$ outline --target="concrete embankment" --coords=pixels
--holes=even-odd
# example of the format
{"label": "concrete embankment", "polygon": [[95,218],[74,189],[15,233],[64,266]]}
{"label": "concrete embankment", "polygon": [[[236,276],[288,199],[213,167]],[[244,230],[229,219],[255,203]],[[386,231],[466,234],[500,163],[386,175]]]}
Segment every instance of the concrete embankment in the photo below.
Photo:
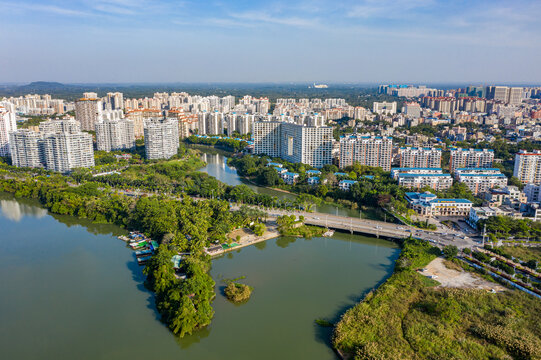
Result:
{"label": "concrete embankment", "polygon": [[267,228],[264,235],[258,236],[249,229],[244,228],[235,230],[228,235],[233,240],[231,244],[216,245],[207,249],[206,252],[213,257],[221,255],[227,252],[231,251],[255,244],[260,242],[279,237],[280,235],[275,222],[269,222],[266,224]]}

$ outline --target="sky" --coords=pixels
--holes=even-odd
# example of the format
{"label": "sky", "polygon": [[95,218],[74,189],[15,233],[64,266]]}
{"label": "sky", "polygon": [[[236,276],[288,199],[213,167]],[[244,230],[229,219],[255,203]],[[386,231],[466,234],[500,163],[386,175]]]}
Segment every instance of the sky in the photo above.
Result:
{"label": "sky", "polygon": [[541,0],[312,0],[236,0],[230,1],[178,0],[0,0],[0,82],[56,81],[70,83],[218,82],[411,83],[514,83],[541,84],[541,42],[539,23],[541,16]]}

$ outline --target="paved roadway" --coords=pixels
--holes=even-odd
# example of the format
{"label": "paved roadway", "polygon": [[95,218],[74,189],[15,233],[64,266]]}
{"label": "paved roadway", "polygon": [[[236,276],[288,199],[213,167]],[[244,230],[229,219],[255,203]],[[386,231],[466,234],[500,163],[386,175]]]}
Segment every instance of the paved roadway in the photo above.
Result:
{"label": "paved roadway", "polygon": [[[472,247],[478,245],[478,241],[475,241],[463,232],[452,229],[448,229],[432,231],[419,229],[410,226],[353,217],[348,217],[322,213],[299,211],[292,211],[277,209],[268,209],[260,208],[261,210],[266,212],[273,218],[284,215],[289,215],[304,216],[306,224],[326,227],[332,229],[351,231],[378,237],[401,238],[412,236],[429,241],[435,245],[441,247],[448,245],[454,245],[459,248]],[[142,195],[157,195],[154,193],[149,193],[137,191],[126,191],[117,189],[116,191],[127,194],[139,196]],[[240,205],[232,205],[231,210],[238,210]],[[192,197],[196,200],[202,200],[202,198]],[[259,208],[257,206],[249,205],[247,206]],[[179,199],[175,197],[169,196],[172,198]]]}
{"label": "paved roadway", "polygon": [[[304,216],[306,224],[326,227],[332,229],[336,229],[371,235],[379,237],[402,238],[412,236],[432,242],[435,245],[442,247],[446,245],[454,245],[460,248],[471,247],[477,244],[473,239],[461,232],[449,229],[433,231],[418,229],[414,227],[392,223],[351,217],[346,217],[323,213],[318,213],[299,211],[289,211],[277,209],[272,209],[268,210],[262,209],[268,213],[273,218],[283,215],[289,215]],[[238,206],[232,206],[234,210]]]}

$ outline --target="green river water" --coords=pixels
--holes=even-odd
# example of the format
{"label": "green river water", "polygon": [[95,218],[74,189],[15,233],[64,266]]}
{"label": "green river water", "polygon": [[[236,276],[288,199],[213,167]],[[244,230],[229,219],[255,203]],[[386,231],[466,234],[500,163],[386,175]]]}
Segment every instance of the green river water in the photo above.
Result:
{"label": "green river water", "polygon": [[[217,283],[217,296],[213,304],[215,316],[209,327],[183,339],[176,339],[160,321],[154,307],[153,296],[143,286],[142,268],[137,265],[132,251],[115,237],[124,231],[116,226],[98,224],[68,216],[51,215],[36,202],[18,199],[6,194],[0,194],[0,351],[1,359],[93,359],[188,359],[192,360],[305,359],[337,359],[330,345],[331,329],[318,327],[314,322],[317,317],[335,321],[347,309],[359,301],[362,295],[382,282],[391,273],[399,248],[389,241],[338,233],[332,238],[297,239],[281,237],[235,251],[213,260],[211,274]],[[222,278],[234,278],[245,275],[245,282],[254,287],[252,298],[244,305],[232,305],[221,295]],[[229,182],[238,180],[234,169]],[[221,166],[225,175],[233,170]],[[220,163],[215,161],[214,171],[219,169]]]}

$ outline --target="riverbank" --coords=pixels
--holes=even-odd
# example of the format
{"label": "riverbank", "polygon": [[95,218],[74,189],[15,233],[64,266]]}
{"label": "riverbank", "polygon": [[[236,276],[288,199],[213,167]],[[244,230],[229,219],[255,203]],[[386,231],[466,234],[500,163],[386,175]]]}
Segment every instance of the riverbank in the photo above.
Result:
{"label": "riverbank", "polygon": [[439,255],[439,251],[426,243],[408,239],[403,246],[403,251],[396,262],[394,274],[376,290],[370,293],[358,304],[344,314],[335,329],[333,344],[343,358],[368,359],[457,359],[516,358],[535,359],[541,356],[541,335],[538,325],[541,320],[541,304],[536,298],[515,290],[494,293],[486,290],[441,287],[437,280],[421,275],[417,270],[423,268]]}
{"label": "riverbank", "polygon": [[[141,354],[166,360],[184,358],[199,360],[267,360],[292,358],[318,360],[334,359],[334,355],[329,343],[331,328],[315,329],[312,320],[321,317],[334,322],[345,307],[353,306],[356,300],[350,295],[372,288],[390,274],[393,260],[398,256],[398,249],[390,242],[366,237],[337,233],[332,240],[319,238],[309,240],[280,237],[213,259],[211,273],[216,282],[217,296],[213,303],[215,314],[211,327],[179,339],[168,332],[154,306],[155,296],[143,287],[144,277],[131,252],[113,236],[124,234],[124,230],[112,225],[97,224],[71,216],[51,215],[38,202],[18,199],[7,193],[0,205],[0,227],[6,236],[0,237],[2,248],[0,265],[4,288],[0,302],[4,311],[0,330],[3,334],[0,344],[7,358],[26,360],[37,359],[49,360],[66,357],[87,360],[113,357],[120,360],[140,358]],[[245,274],[248,283],[256,288],[250,301],[239,308],[222,296],[220,278],[235,278]],[[28,337],[28,322],[43,329],[39,337]],[[254,324],[265,324],[256,332],[252,331]],[[230,346],[243,338],[244,346]],[[100,331],[104,326],[113,330]],[[143,337],[145,342],[133,342]],[[322,287],[330,290],[322,293]],[[96,342],[88,343],[90,337]]]}
{"label": "riverbank", "polygon": [[205,250],[206,253],[212,257],[217,257],[231,251],[262,242],[268,240],[279,237],[280,235],[277,224],[274,222],[266,222],[266,230],[264,234],[260,236],[258,236],[249,229],[245,228],[233,230],[228,236],[232,242],[231,244],[223,244],[210,247]]}

